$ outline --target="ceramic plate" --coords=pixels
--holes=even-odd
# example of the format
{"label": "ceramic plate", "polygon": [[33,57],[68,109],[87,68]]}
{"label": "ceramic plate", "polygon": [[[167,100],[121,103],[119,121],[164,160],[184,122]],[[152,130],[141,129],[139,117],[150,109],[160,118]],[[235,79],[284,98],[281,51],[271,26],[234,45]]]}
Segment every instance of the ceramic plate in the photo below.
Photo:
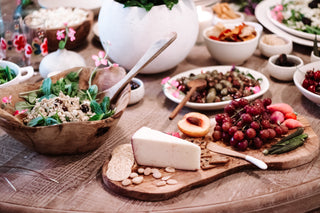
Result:
{"label": "ceramic plate", "polygon": [[255,15],[258,21],[265,27],[270,31],[275,34],[277,34],[281,36],[286,37],[290,39],[295,43],[307,46],[313,46],[313,41],[296,36],[285,31],[273,24],[269,19],[267,13],[269,9],[271,6],[276,4],[280,0],[265,0],[260,3],[257,6],[255,10]]}
{"label": "ceramic plate", "polygon": [[[171,78],[170,79],[163,87],[163,91],[167,98],[168,98],[174,102],[179,103],[183,99],[184,95],[181,95],[177,98],[172,95],[172,91],[170,83],[173,80],[175,80],[184,76],[188,77],[191,73],[195,74],[199,74],[202,72],[216,70],[220,72],[225,73],[231,70],[232,66],[213,66],[209,67],[204,67],[190,70],[179,74]],[[249,73],[257,79],[261,77],[262,81],[260,85],[261,87],[261,91],[255,94],[245,97],[246,99],[251,100],[255,99],[264,94],[269,88],[269,82],[267,78],[262,74],[254,70],[248,68],[242,67],[237,66],[238,69],[246,74]],[[223,102],[211,103],[201,103],[187,102],[185,106],[186,106],[193,109],[204,110],[209,110],[222,109],[230,102],[228,101],[221,101]]]}
{"label": "ceramic plate", "polygon": [[48,8],[67,7],[77,7],[94,11],[95,15],[97,15],[102,4],[102,0],[60,0],[38,0],[38,2],[41,7]]}
{"label": "ceramic plate", "polygon": [[[268,8],[267,9],[267,16],[270,21],[276,26],[285,31],[291,34],[305,39],[314,40],[314,34],[309,33],[293,29],[278,21],[271,17],[271,11],[270,7]],[[276,5],[279,4],[281,4],[281,0],[275,0],[273,5],[271,5],[271,7]],[[320,42],[320,37],[318,39]]]}

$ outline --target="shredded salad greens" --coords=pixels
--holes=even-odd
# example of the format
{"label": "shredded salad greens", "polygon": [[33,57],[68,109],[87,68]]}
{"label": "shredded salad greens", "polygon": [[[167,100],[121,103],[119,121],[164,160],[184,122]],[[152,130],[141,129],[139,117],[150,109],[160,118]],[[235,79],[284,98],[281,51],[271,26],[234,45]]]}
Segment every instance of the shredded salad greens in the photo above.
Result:
{"label": "shredded salad greens", "polygon": [[0,65],[0,84],[2,84],[6,83],[10,81],[16,77],[16,73],[11,69],[7,66],[5,67],[1,67]]}

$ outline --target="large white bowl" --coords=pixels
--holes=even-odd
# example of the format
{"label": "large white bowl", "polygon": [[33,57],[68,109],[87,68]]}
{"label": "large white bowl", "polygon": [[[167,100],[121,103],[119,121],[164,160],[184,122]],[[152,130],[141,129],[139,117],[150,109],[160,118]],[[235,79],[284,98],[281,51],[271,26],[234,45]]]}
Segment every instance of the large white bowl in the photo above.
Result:
{"label": "large white bowl", "polygon": [[[139,7],[127,7],[113,0],[107,0],[103,2],[99,15],[98,23],[100,40],[105,50],[109,49],[109,57],[115,62],[129,70],[133,67],[146,51],[153,43],[172,32],[177,32],[177,39],[162,53],[153,61],[143,69],[140,73],[151,74],[166,71],[178,65],[189,53],[196,41],[199,30],[199,24],[197,15],[193,0],[181,0],[169,10],[165,5],[161,5],[155,6],[149,11]],[[108,40],[111,44],[109,47]]]}
{"label": "large white bowl", "polygon": [[311,63],[305,65],[296,70],[293,77],[293,80],[296,86],[303,95],[311,101],[317,104],[318,105],[320,105],[320,96],[316,94],[309,91],[302,86],[303,81],[305,78],[305,73],[310,70],[316,70],[320,69],[320,61],[315,62]]}
{"label": "large white bowl", "polygon": [[[213,59],[215,59],[218,63],[228,65],[240,65],[244,63],[248,58],[252,56],[258,45],[258,42],[263,28],[260,24],[252,22],[244,22],[245,24],[253,26],[257,32],[257,36],[253,39],[241,42],[229,42],[219,41],[208,38],[207,33],[208,31],[212,30],[213,26],[207,28],[203,31],[203,35],[205,42],[207,48]],[[232,29],[242,23],[232,23],[230,24],[225,24],[225,27]]]}

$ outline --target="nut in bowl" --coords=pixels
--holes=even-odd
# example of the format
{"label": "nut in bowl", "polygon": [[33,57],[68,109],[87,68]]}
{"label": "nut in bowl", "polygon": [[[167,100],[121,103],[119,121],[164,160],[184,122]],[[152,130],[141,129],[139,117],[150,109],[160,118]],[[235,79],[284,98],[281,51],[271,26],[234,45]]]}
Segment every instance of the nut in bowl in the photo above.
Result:
{"label": "nut in bowl", "polygon": [[[205,41],[206,46],[213,59],[215,59],[219,64],[232,65],[240,65],[244,63],[248,58],[252,56],[258,45],[259,38],[261,34],[262,30],[262,26],[259,24],[251,22],[242,22],[244,23],[225,24],[221,24],[221,23],[205,29],[203,32],[203,36]],[[237,39],[229,39],[233,37]]]}
{"label": "nut in bowl", "polygon": [[[320,72],[318,70],[320,69],[320,61],[316,62],[310,63],[303,66],[297,69],[294,74],[293,79],[294,83],[299,90],[306,98],[320,106],[320,97],[319,92],[317,95],[316,91],[319,89],[315,87],[317,86],[309,87],[312,85],[303,85],[306,84],[305,80],[309,80],[307,78],[307,72],[313,72],[313,79],[314,78],[316,78],[312,81],[317,84],[320,80]],[[315,71],[316,73],[318,71],[319,73],[316,75],[314,75]],[[303,88],[306,87],[308,88]]]}
{"label": "nut in bowl", "polygon": [[282,54],[280,55],[275,55],[270,57],[268,61],[267,68],[268,71],[271,76],[279,80],[284,81],[292,81],[295,71],[301,67],[304,63],[301,58],[297,57],[298,56]]}
{"label": "nut in bowl", "polygon": [[12,85],[17,84],[26,80],[27,80],[33,76],[34,72],[33,68],[30,66],[21,68],[17,65],[14,63],[7,61],[0,60],[0,88],[3,88]]}
{"label": "nut in bowl", "polygon": [[86,39],[90,32],[93,21],[94,16],[92,11],[84,9],[78,8],[72,8],[58,7],[60,8],[43,9],[43,8],[30,14],[25,17],[25,22],[27,26],[37,27],[37,22],[45,25],[46,32],[46,36],[48,40],[48,50],[51,51],[57,50],[59,41],[57,39],[57,30],[64,30],[65,28],[64,24],[67,23],[69,27],[73,28],[76,32],[76,39],[72,42],[68,42],[66,46],[67,49],[74,49],[82,45]]}
{"label": "nut in bowl", "polygon": [[261,54],[267,57],[270,57],[274,55],[278,55],[283,53],[285,54],[289,54],[292,52],[293,44],[292,46],[292,41],[288,38],[287,38],[273,34],[268,34],[270,35],[263,35],[260,40],[259,43],[259,48],[261,52]]}
{"label": "nut in bowl", "polygon": [[[71,119],[71,112],[72,106],[63,105],[63,111],[58,110],[57,115],[49,116],[45,116],[46,111],[39,110],[43,115],[31,120],[26,126],[24,121],[31,114],[32,110],[30,112],[16,116],[13,115],[13,107],[17,108],[18,102],[25,103],[25,99],[21,97],[21,94],[29,94],[28,97],[32,97],[31,93],[27,91],[37,90],[41,87],[45,95],[49,91],[45,88],[51,88],[52,93],[58,85],[63,86],[63,82],[59,82],[61,78],[72,77],[75,72],[78,77],[78,94],[84,94],[80,91],[88,91],[88,84],[92,69],[88,67],[78,68],[80,67],[67,70],[36,84],[19,84],[14,87],[0,88],[0,97],[2,101],[2,107],[0,110],[0,127],[11,136],[21,143],[42,154],[58,155],[59,154],[78,154],[94,150],[107,141],[110,132],[109,129],[115,126],[119,120],[127,106],[130,96],[130,85],[126,86],[114,102],[107,104],[107,98],[95,91],[97,103],[95,106],[100,105],[105,114],[111,110],[112,112],[111,116],[101,117],[101,119],[91,119],[93,115],[89,120],[81,119],[82,121],[63,122],[60,116],[65,115],[69,112],[70,116],[63,116],[66,120]],[[107,69],[108,72],[101,72],[105,69],[99,69],[93,79],[93,83],[99,88],[103,87],[97,82],[106,82],[106,79],[113,79],[117,76],[121,79],[125,74],[125,70],[118,68]],[[54,106],[60,106],[66,103],[59,93],[59,95],[53,104],[46,107],[50,109]],[[84,113],[95,111],[91,105],[94,102],[91,101],[79,109]],[[31,125],[31,121],[39,123],[44,121],[46,126],[35,126]],[[80,105],[79,101],[80,97],[78,95],[73,97],[79,97],[78,104],[74,102],[68,102],[72,105]],[[104,86],[110,87],[115,83],[114,82]],[[103,110],[103,102],[104,106],[108,106],[107,110]],[[43,98],[44,101],[50,101],[50,99]],[[87,99],[80,103],[82,106]],[[51,87],[47,85],[52,81]],[[99,113],[94,113],[99,117]],[[38,105],[38,100],[35,105]],[[55,122],[60,120],[60,123]]]}

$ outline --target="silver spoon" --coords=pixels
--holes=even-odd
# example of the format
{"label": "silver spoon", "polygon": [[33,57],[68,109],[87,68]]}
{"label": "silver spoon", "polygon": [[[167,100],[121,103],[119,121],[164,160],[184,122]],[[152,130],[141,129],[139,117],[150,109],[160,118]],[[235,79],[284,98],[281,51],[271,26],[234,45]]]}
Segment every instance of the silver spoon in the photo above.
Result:
{"label": "silver spoon", "polygon": [[111,102],[118,94],[131,80],[134,77],[145,67],[152,61],[170,45],[177,37],[177,33],[175,32],[171,32],[169,36],[165,38],[159,40],[153,44],[151,46],[140,59],[134,67],[128,72],[126,76],[110,88],[101,92],[102,93],[110,98]]}

